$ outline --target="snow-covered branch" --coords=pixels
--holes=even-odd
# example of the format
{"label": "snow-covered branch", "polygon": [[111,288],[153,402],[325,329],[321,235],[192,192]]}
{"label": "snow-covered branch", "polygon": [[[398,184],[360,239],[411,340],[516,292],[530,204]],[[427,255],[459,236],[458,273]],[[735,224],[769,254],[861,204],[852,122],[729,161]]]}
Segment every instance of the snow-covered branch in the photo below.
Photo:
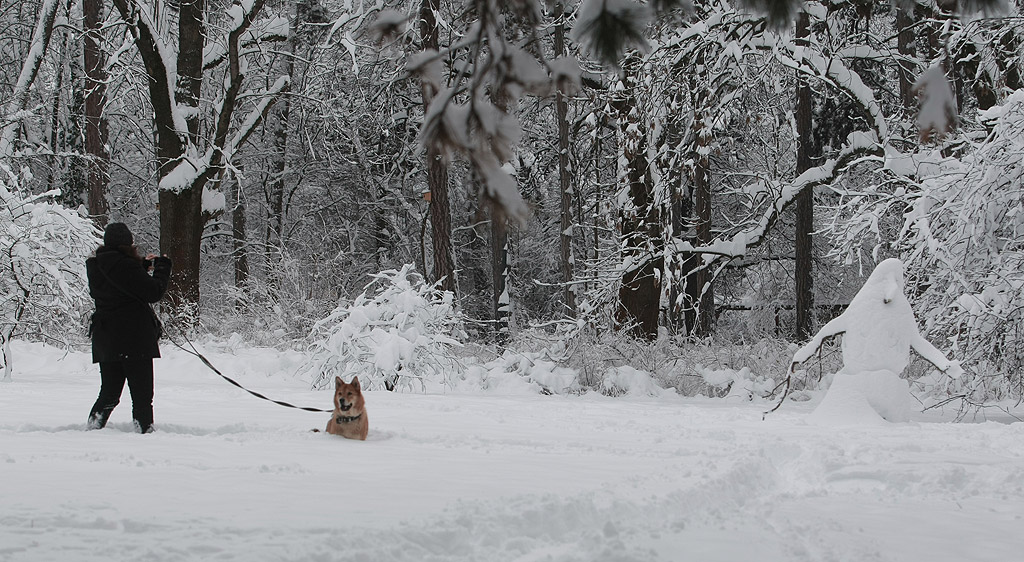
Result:
{"label": "snow-covered branch", "polygon": [[879,141],[885,141],[888,136],[888,125],[883,112],[871,89],[865,84],[858,74],[850,69],[841,57],[825,57],[812,47],[800,46],[787,42],[781,42],[774,51],[780,63],[810,77],[824,80],[831,85],[844,92],[861,108]]}
{"label": "snow-covered branch", "polygon": [[[246,49],[252,49],[252,53],[259,52],[262,44],[287,41],[290,35],[290,21],[281,15],[270,19],[264,19],[254,23],[241,37],[240,46]],[[203,64],[204,70],[210,70],[227,61],[229,53],[227,45],[220,42],[212,42],[204,49]],[[241,52],[242,55],[249,54],[249,50]]]}
{"label": "snow-covered branch", "polygon": [[245,141],[266,115],[273,103],[289,87],[289,76],[281,76],[271,88],[262,94],[260,100],[237,129],[231,134],[233,118],[238,105],[245,77],[242,61],[241,42],[248,34],[254,22],[254,17],[264,8],[265,0],[248,0],[243,4],[233,4],[228,13],[232,23],[227,38],[227,51],[228,71],[225,81],[225,93],[219,104],[212,144],[201,156],[194,150],[184,154],[173,169],[161,178],[160,190],[179,191],[196,186],[202,186],[225,162],[229,162],[237,148]]}
{"label": "snow-covered branch", "polygon": [[703,246],[695,246],[683,241],[676,241],[675,248],[676,252],[704,254],[705,264],[721,258],[734,259],[745,256],[750,249],[762,243],[771,227],[804,190],[831,183],[846,171],[850,164],[867,156],[877,157],[880,163],[883,152],[882,147],[868,134],[856,132],[851,134],[846,143],[837,156],[829,159],[819,166],[809,169],[790,182],[781,183],[759,180],[752,190],[755,194],[768,195],[771,199],[767,207],[753,224],[731,237],[717,240],[711,244]]}
{"label": "snow-covered branch", "polygon": [[61,3],[57,0],[44,0],[39,12],[36,24],[28,50],[10,100],[5,108],[0,125],[0,157],[10,157],[14,151],[14,142],[22,114],[27,108],[29,90],[38,73],[51,38],[57,11]]}
{"label": "snow-covered branch", "polygon": [[69,333],[68,327],[75,325],[90,302],[84,264],[86,258],[99,242],[99,232],[88,218],[51,201],[59,192],[55,191],[34,195],[20,187],[21,179],[0,162],[0,347],[5,348],[0,365],[4,370],[4,380],[11,380],[11,358],[6,348],[12,334],[26,323],[36,324],[52,333]]}
{"label": "snow-covered branch", "polygon": [[161,37],[157,26],[148,11],[142,8],[137,0],[113,0],[114,5],[127,25],[143,60],[148,78],[150,93],[150,100],[157,118],[158,142],[166,146],[173,147],[170,152],[180,152],[183,141],[180,137],[188,131],[187,120],[175,100],[174,89],[177,79],[175,57]]}
{"label": "snow-covered branch", "polygon": [[224,161],[230,161],[236,151],[256,129],[265,117],[273,104],[290,86],[290,80],[287,75],[283,75],[265,92],[261,96],[260,100],[239,126],[236,132],[225,144],[222,150]]}
{"label": "snow-covered branch", "polygon": [[[854,262],[866,248],[876,256],[885,250],[898,252],[906,263],[908,275],[916,288],[913,300],[930,339],[947,342],[970,370],[980,375],[1021,371],[1020,349],[1024,323],[1024,191],[1021,187],[1024,176],[1024,90],[1012,93],[1005,102],[979,114],[991,131],[982,139],[957,138],[961,152],[955,156],[944,155],[937,146],[904,155],[889,146],[882,169],[865,189],[847,193],[834,211],[831,232],[837,256]],[[972,398],[982,400],[1014,393],[1005,378],[982,376]]]}

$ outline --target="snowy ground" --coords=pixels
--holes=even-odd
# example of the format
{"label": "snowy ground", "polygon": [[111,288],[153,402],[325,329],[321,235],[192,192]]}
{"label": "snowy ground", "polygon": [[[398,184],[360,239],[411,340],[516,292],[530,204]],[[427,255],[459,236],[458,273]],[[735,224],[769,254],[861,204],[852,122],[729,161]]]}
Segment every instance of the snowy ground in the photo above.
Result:
{"label": "snowy ground", "polygon": [[[255,399],[204,370],[195,359],[164,345],[165,358],[157,361],[156,434],[132,434],[127,390],[107,429],[85,433],[84,420],[98,389],[98,375],[85,354],[62,354],[36,344],[16,343],[14,382],[0,385],[0,561],[242,560],[361,561],[885,561],[1014,561],[1024,557],[1024,422],[947,423],[934,414],[896,425],[840,427],[811,425],[806,417],[817,401],[790,403],[762,422],[763,405],[709,399],[573,397],[527,395],[368,393],[371,435],[364,443],[308,431],[325,426],[327,415],[290,410]],[[292,377],[299,356],[242,348],[209,352],[210,360],[246,385],[288,402],[327,408],[331,398]]]}

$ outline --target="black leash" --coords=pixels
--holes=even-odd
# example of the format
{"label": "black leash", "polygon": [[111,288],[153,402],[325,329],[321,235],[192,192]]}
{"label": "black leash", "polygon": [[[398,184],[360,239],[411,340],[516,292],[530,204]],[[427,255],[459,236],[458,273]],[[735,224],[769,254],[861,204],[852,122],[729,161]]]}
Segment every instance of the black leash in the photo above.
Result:
{"label": "black leash", "polygon": [[[195,356],[210,369],[228,382],[254,396],[281,406],[312,412],[327,413],[333,413],[333,410],[329,410],[307,407],[296,406],[286,402],[271,399],[261,394],[246,388],[236,381],[226,376],[220,371],[203,355],[199,352],[185,334],[184,330],[178,329],[174,325],[178,333],[191,349],[187,349],[172,339],[168,333],[164,335],[171,343],[183,351]],[[112,280],[107,272],[97,263],[96,267],[114,288],[138,302],[143,303],[159,324],[159,318],[151,306],[136,295],[127,291]],[[167,326],[171,327],[173,323],[169,322]]]}
{"label": "black leash", "polygon": [[334,410],[327,410],[309,407],[298,406],[285,402],[272,399],[261,394],[246,388],[236,381],[225,375],[212,364],[204,355],[199,352],[185,334],[183,330],[178,329],[174,326],[177,331],[183,340],[188,344],[191,349],[187,349],[178,343],[167,334],[166,337],[171,343],[183,351],[195,356],[208,368],[228,382],[235,386],[256,397],[273,403],[282,406],[311,412],[328,413],[332,413]]}

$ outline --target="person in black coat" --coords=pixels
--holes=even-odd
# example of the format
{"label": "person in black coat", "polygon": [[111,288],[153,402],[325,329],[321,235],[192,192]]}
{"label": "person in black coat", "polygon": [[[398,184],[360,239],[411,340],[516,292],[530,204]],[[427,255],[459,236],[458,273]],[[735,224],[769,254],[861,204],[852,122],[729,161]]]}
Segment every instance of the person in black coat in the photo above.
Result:
{"label": "person in black coat", "polygon": [[126,380],[131,394],[134,422],[141,433],[151,433],[153,426],[153,358],[159,358],[159,322],[149,303],[158,302],[166,292],[171,272],[171,260],[165,256],[148,255],[145,260],[138,255],[131,232],[124,223],[110,223],[105,229],[103,245],[96,250],[96,255],[85,260],[90,292],[96,307],[91,326],[93,362],[99,364],[101,379],[100,393],[89,415],[88,429],[104,428],[112,411],[118,405]]}

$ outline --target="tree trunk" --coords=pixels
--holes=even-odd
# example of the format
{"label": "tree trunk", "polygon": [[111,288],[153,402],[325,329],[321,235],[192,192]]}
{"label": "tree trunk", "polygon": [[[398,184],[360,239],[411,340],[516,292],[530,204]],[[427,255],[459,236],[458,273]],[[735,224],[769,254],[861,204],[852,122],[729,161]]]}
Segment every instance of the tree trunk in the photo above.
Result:
{"label": "tree trunk", "polygon": [[[695,245],[705,245],[711,242],[712,194],[710,176],[710,161],[708,153],[712,134],[706,124],[706,116],[703,109],[699,109],[700,114],[693,124],[695,144],[694,165],[692,185],[695,237]],[[688,334],[698,337],[708,336],[712,333],[714,318],[714,292],[712,288],[712,277],[700,254],[695,254],[690,262],[689,274],[686,279],[687,296],[690,304],[686,312]]]}
{"label": "tree trunk", "polygon": [[[576,315],[576,305],[574,281],[574,258],[572,250],[573,234],[573,219],[572,214],[573,192],[569,167],[569,135],[568,108],[565,92],[556,91],[556,116],[558,128],[558,164],[560,195],[560,258],[563,306],[567,315],[573,319]],[[554,39],[555,56],[565,56],[565,28],[561,20],[555,28]],[[564,5],[560,3],[556,9],[555,17],[560,19],[563,15]]]}
{"label": "tree trunk", "polygon": [[507,343],[510,333],[511,306],[508,282],[509,281],[508,236],[508,221],[502,206],[490,200],[491,226],[491,245],[493,292],[492,303],[493,317],[495,321],[494,331],[496,340],[499,344]]}
{"label": "tree trunk", "polygon": [[[430,216],[432,228],[431,236],[434,261],[433,265],[434,281],[441,281],[441,288],[457,294],[457,284],[455,276],[455,267],[451,242],[451,222],[448,186],[448,171],[446,163],[435,147],[427,147],[427,164],[428,188],[430,192]],[[420,29],[423,48],[437,50],[439,46],[439,31],[434,12],[440,8],[440,0],[422,0],[420,12]],[[421,85],[424,112],[437,92],[429,83],[424,81]]]}
{"label": "tree trunk", "polygon": [[[813,335],[813,246],[812,242],[814,197],[812,188],[806,188],[796,197],[795,247],[795,293],[796,325],[795,336],[798,341],[804,341]],[[798,75],[797,97],[795,113],[797,133],[797,155],[796,170],[797,176],[812,167],[812,103],[810,87],[802,76]],[[805,12],[801,12],[797,19],[796,43],[806,45],[809,34],[809,15]]]}
{"label": "tree trunk", "polygon": [[[203,226],[202,193],[207,183],[221,172],[225,159],[234,155],[224,149],[240,147],[256,127],[261,124],[275,97],[288,88],[288,81],[283,76],[256,106],[240,127],[232,127],[232,119],[244,81],[242,55],[239,46],[251,23],[264,6],[264,0],[254,0],[242,6],[246,13],[228,33],[224,98],[218,106],[211,134],[199,135],[199,104],[203,67],[202,55],[205,44],[205,0],[186,0],[179,5],[176,70],[170,69],[157,35],[158,30],[136,0],[112,0],[134,39],[148,76],[149,97],[153,108],[157,174],[159,181],[160,251],[173,259],[174,267],[168,293],[171,306],[195,309],[199,304],[200,255]],[[176,177],[164,184],[186,154],[209,154],[201,163],[201,169],[190,171],[187,180]],[[185,118],[187,131],[180,131],[175,116]],[[205,150],[198,143],[212,138]],[[170,83],[172,77],[178,77],[175,84]]]}
{"label": "tree trunk", "polygon": [[[66,60],[72,50],[70,33],[65,28],[63,41],[56,58],[56,62],[54,70],[54,85],[52,93],[50,112],[50,136],[49,143],[51,153],[49,159],[46,182],[46,191],[62,188],[56,185],[59,165],[57,154],[67,150],[62,144],[59,132],[61,131],[60,120],[61,106],[65,73]],[[62,193],[66,197],[70,193]],[[70,58],[77,58],[72,54]]]}
{"label": "tree trunk", "polygon": [[173,268],[168,295],[169,303],[173,308],[183,310],[199,303],[199,286],[198,279],[200,264],[200,252],[203,227],[201,212],[202,190],[193,187],[182,191],[159,190],[160,224],[160,240],[161,252],[172,260]]}
{"label": "tree trunk", "polygon": [[898,51],[901,58],[898,64],[899,88],[901,102],[906,110],[913,111],[916,107],[916,97],[913,91],[913,86],[916,78],[914,74],[914,65],[908,59],[914,59],[916,55],[914,20],[912,14],[907,11],[905,6],[897,4],[896,23]]}
{"label": "tree trunk", "polygon": [[[177,56],[177,83],[175,89],[175,97],[178,104],[198,109],[203,79],[203,50],[205,46],[206,29],[205,22],[206,0],[181,0],[179,10],[178,32],[179,48]],[[199,111],[193,111],[185,114],[192,142],[197,143],[199,120]]]}
{"label": "tree trunk", "polygon": [[[283,230],[285,210],[284,205],[285,179],[289,130],[290,101],[286,96],[279,105],[273,125],[272,140],[273,150],[272,161],[270,166],[268,211],[265,242],[267,267],[266,278],[272,291],[277,291],[280,287],[279,268],[283,260],[284,252]],[[290,76],[294,70],[294,65],[289,58],[288,71]]]}
{"label": "tree trunk", "polygon": [[[86,129],[85,124],[86,111],[85,104],[86,86],[85,81],[84,56],[71,56],[69,63],[69,81],[71,89],[65,138],[66,150],[75,155],[69,161],[69,167],[66,177],[66,186],[64,190],[64,200],[68,201],[70,196],[74,196],[74,207],[85,203],[87,211],[89,200],[88,173],[91,162],[85,146]],[[84,44],[75,43],[75,51],[84,51]]]}
{"label": "tree trunk", "polygon": [[101,46],[101,27],[104,20],[104,0],[83,0],[84,30],[85,92],[85,150],[88,157],[87,171],[87,205],[89,214],[100,228],[104,227],[108,221],[109,207],[107,196],[109,177],[110,154],[107,150],[108,140],[108,127],[105,115],[107,74],[106,69],[106,58]]}
{"label": "tree trunk", "polygon": [[430,208],[431,236],[433,252],[433,273],[435,281],[441,280],[441,288],[457,294],[457,283],[455,277],[455,268],[451,240],[451,225],[450,206],[448,196],[448,172],[447,165],[441,156],[436,154],[431,155],[428,151],[428,185],[431,193]]}
{"label": "tree trunk", "polygon": [[[198,307],[200,292],[200,259],[203,224],[202,211],[202,193],[205,181],[198,181],[179,191],[160,189],[158,194],[160,221],[160,252],[172,259],[173,269],[168,291],[168,301],[173,308],[191,313],[197,312],[185,309]],[[186,112],[186,121],[191,144],[198,141],[199,96],[202,84],[202,53],[205,43],[205,0],[184,0],[180,5],[178,28],[178,54],[176,68],[178,82],[174,90],[175,103],[192,109]],[[167,117],[157,118],[158,140],[158,178],[163,179],[172,170],[185,151],[179,133]],[[167,96],[164,92],[156,93],[151,79],[151,96]],[[154,102],[154,107],[159,114],[159,105]]]}
{"label": "tree trunk", "polygon": [[648,168],[646,126],[638,115],[636,101],[632,93],[636,78],[627,73],[625,79],[626,91],[611,103],[617,112],[625,166],[624,173],[628,188],[629,201],[621,213],[621,232],[624,269],[618,296],[619,303],[616,312],[617,327],[627,329],[635,337],[653,340],[657,338],[660,297],[660,281],[663,262],[660,212],[653,199],[653,187]]}
{"label": "tree trunk", "polygon": [[[234,287],[240,292],[246,289],[249,275],[248,248],[246,238],[246,204],[241,182],[233,172],[231,176],[233,180],[232,194],[233,204],[231,212],[232,226],[232,248],[234,279]],[[242,303],[236,302],[236,307]]]}
{"label": "tree trunk", "polygon": [[[286,211],[285,206],[285,192],[288,151],[288,142],[290,131],[290,96],[286,96],[275,107],[276,118],[271,123],[273,152],[270,165],[268,213],[266,228],[265,246],[266,252],[266,278],[271,290],[275,292],[280,289],[280,269],[284,256],[284,243],[283,236]],[[294,84],[297,72],[295,61],[298,48],[300,28],[309,8],[302,2],[295,2],[295,16],[291,19],[290,35],[285,55],[287,74]]]}
{"label": "tree trunk", "polygon": [[[695,255],[691,255],[684,258],[678,257],[673,261],[672,272],[672,282],[669,288],[669,320],[674,329],[682,329],[684,333],[690,334],[695,318],[690,317],[689,312],[692,308],[688,294],[685,290],[687,286],[684,272],[692,270],[694,262],[699,258]],[[680,181],[673,181],[671,196],[670,215],[669,219],[673,237],[683,238],[693,211],[693,203],[690,188],[682,182],[684,171],[679,169],[678,177]]]}
{"label": "tree trunk", "polygon": [[0,115],[0,122],[4,123],[0,129],[0,157],[6,157],[15,153],[15,142],[17,138],[21,120],[13,117],[20,111],[27,109],[30,89],[36,78],[42,65],[51,39],[58,8],[60,4],[59,0],[44,0],[38,14],[29,49],[13,90],[7,98],[8,102],[4,109],[7,115]]}

